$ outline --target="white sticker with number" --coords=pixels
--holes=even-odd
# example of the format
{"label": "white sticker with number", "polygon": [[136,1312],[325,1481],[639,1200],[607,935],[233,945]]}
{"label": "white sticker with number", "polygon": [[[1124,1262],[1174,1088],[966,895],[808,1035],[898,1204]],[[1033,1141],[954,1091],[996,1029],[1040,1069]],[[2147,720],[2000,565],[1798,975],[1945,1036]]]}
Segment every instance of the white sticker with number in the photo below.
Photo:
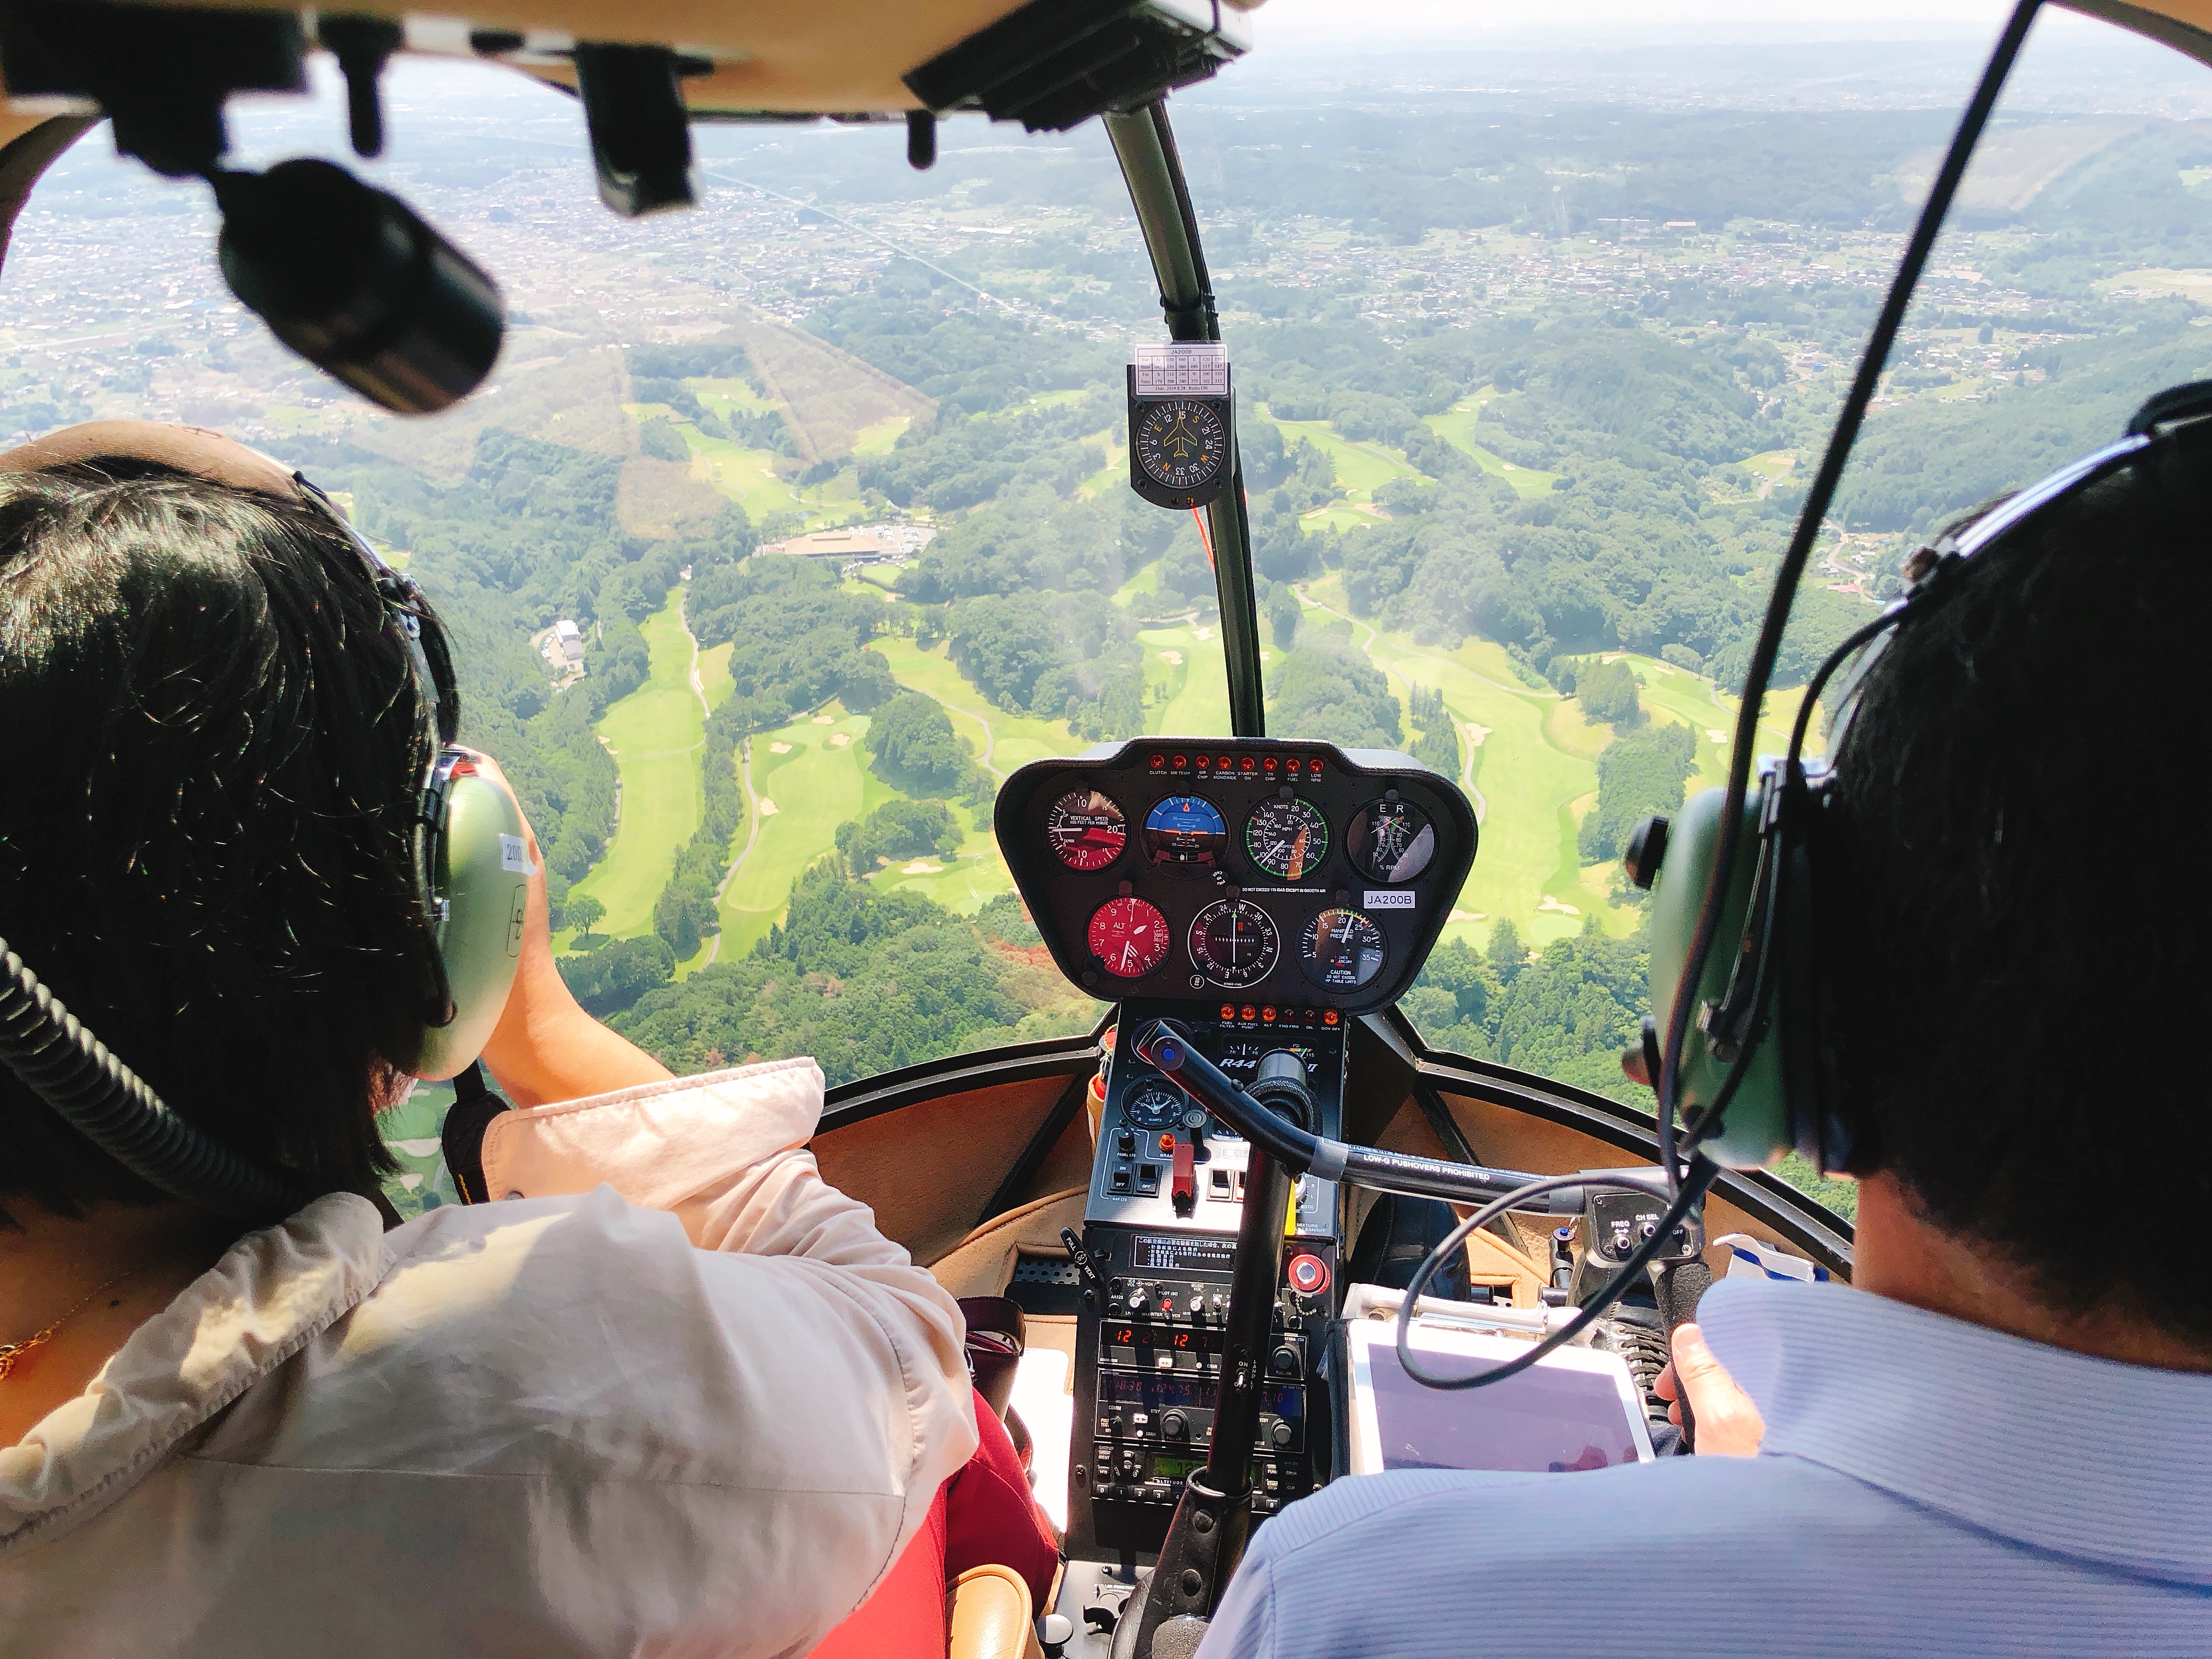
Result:
{"label": "white sticker with number", "polygon": [[1417,908],[1415,893],[1410,890],[1370,890],[1364,892],[1362,897],[1363,908],[1369,909],[1389,909],[1413,910]]}
{"label": "white sticker with number", "polygon": [[499,836],[501,854],[501,866],[502,871],[527,876],[536,874],[536,867],[528,859],[526,839],[522,836],[502,834]]}

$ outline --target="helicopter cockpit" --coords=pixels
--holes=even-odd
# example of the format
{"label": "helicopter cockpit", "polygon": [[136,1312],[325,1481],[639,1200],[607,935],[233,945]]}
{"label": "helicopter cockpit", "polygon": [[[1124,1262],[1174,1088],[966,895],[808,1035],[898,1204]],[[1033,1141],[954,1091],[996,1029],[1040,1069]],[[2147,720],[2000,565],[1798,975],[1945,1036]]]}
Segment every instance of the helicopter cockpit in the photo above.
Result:
{"label": "helicopter cockpit", "polygon": [[[222,353],[278,362],[259,331],[346,390],[285,412],[204,400],[162,412],[327,459],[349,533],[393,583],[417,580],[488,659],[527,611],[528,672],[501,666],[489,714],[464,715],[547,760],[513,768],[557,877],[560,972],[678,1074],[817,1052],[832,1085],[810,1151],[830,1182],[962,1303],[979,1393],[1008,1422],[1059,1569],[1042,1598],[1011,1573],[963,1576],[939,1632],[963,1656],[1188,1655],[1258,1528],[1302,1498],[1386,1468],[1576,1472],[1693,1450],[1696,1428],[1656,1390],[1671,1332],[1729,1273],[1849,1282],[1850,1161],[1782,1082],[1790,815],[1850,677],[1838,666],[1887,617],[1841,530],[1822,550],[1844,463],[2037,6],[2024,4],[1944,147],[1817,469],[1779,441],[1702,488],[1712,504],[1796,514],[1724,583],[1776,597],[1738,649],[1437,646],[1418,606],[1442,602],[1395,576],[1387,659],[1352,537],[1416,560],[1403,502],[1462,475],[1496,494],[1495,522],[1548,529],[1577,483],[1501,449],[1484,409],[1525,365],[1440,398],[1407,434],[1359,437],[1349,404],[1297,407],[1295,374],[1255,406],[1237,385],[1241,344],[1203,238],[1170,96],[1232,79],[1268,20],[1256,0],[746,7],[514,3],[465,18],[138,3],[15,5],[0,17],[0,251],[20,270],[42,181],[73,177],[104,125],[118,157],[198,193],[216,237],[207,292],[189,300]],[[797,283],[732,300],[714,275],[727,246],[654,244],[694,283],[648,324],[621,314],[618,241],[516,297],[401,176],[230,140],[270,94],[317,92],[363,164],[404,140],[411,64],[521,85],[525,142],[588,167],[600,203],[628,234],[682,222],[675,212],[736,186],[843,261],[842,333],[798,326]],[[1048,310],[987,291],[989,183],[963,187],[927,245],[913,227],[741,179],[706,135],[842,131],[939,167],[970,117],[1048,136],[1103,129],[1140,239],[1146,319],[1057,322],[1089,379],[1022,380],[1024,331]],[[165,1188],[258,1218],[299,1194],[211,1152],[12,957],[1,1029],[11,1068],[95,1142]],[[1538,962],[1507,909],[1545,941],[1638,946],[1635,1025],[1607,1026],[1601,1068],[1633,1086],[1456,1050],[1444,1035]],[[485,1129],[501,1104],[469,1054],[395,1112],[400,1217],[501,1195],[486,1188]],[[902,266],[963,294],[956,323],[1001,353],[1005,408],[864,308],[866,281]],[[503,817],[480,877],[453,830],[452,915],[483,910],[483,974],[511,976],[526,906]],[[1334,674],[1339,723],[1271,720],[1297,630],[1365,629],[1373,657]],[[1038,534],[1032,586],[1003,593],[973,575],[1024,536],[992,433],[1090,519]],[[1789,684],[1777,677],[1792,601],[1816,556],[1851,612]],[[1484,772],[1496,724],[1572,783],[1516,819]],[[562,544],[562,568],[531,571],[392,469]],[[2212,40],[2175,2],[2074,7],[2212,63]],[[1674,768],[1672,794],[1606,832],[1607,777]],[[1688,758],[1599,758],[1643,722],[1639,687]],[[813,677],[761,663],[757,642],[802,634],[823,645]],[[948,415],[999,422],[966,448],[921,457]],[[1539,1006],[1560,1028],[1604,1024],[1575,986]],[[921,1040],[884,1034],[927,1000],[963,1010]],[[1486,858],[1535,872],[1479,915]],[[504,201],[479,222],[501,252],[523,234]],[[571,416],[564,390],[589,383],[616,415]],[[606,523],[574,536],[569,502],[604,495]],[[1327,531],[1330,565],[1269,550]]]}

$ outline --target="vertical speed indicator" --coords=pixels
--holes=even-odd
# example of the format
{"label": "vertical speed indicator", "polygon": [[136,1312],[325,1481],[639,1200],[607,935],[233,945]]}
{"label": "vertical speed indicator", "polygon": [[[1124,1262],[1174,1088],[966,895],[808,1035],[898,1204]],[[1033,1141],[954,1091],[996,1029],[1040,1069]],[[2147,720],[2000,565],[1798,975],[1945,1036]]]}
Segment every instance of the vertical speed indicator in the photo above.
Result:
{"label": "vertical speed indicator", "polygon": [[1127,841],[1127,825],[1121,807],[1106,794],[1095,789],[1078,788],[1063,794],[1052,805],[1046,819],[1046,841],[1055,856],[1069,869],[1087,872],[1105,869],[1121,855]]}

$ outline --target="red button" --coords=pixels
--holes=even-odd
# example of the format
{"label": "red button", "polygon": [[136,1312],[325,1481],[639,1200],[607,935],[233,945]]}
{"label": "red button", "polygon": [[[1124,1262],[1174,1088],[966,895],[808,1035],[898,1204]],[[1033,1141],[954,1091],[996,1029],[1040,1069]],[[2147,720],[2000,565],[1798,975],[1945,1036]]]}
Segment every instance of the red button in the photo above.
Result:
{"label": "red button", "polygon": [[1330,1271],[1325,1261],[1314,1255],[1303,1253],[1291,1259],[1286,1269],[1286,1279],[1291,1289],[1304,1294],[1318,1294],[1327,1290],[1331,1283]]}

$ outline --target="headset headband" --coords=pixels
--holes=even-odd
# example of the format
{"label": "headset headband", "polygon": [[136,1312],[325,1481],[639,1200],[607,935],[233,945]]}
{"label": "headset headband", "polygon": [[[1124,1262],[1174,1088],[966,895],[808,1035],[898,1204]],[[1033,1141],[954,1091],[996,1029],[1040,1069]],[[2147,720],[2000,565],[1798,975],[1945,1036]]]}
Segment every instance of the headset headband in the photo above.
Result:
{"label": "headset headband", "polygon": [[456,733],[459,712],[447,677],[438,674],[423,641],[422,590],[411,578],[393,569],[326,494],[301,473],[230,437],[203,428],[134,420],[106,420],[69,426],[0,454],[0,474],[24,474],[121,459],[154,463],[213,483],[290,501],[319,514],[341,532],[362,560],[392,626],[409,651],[438,744],[451,744]]}

